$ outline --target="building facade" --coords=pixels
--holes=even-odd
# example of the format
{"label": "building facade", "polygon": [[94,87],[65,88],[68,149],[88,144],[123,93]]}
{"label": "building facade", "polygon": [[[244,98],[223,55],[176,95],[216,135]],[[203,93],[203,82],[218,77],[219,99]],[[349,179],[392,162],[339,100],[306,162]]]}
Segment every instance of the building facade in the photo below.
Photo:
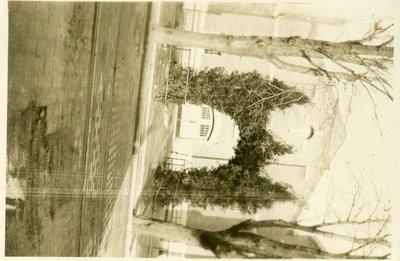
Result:
{"label": "building facade", "polygon": [[[263,13],[250,15],[244,11],[239,13],[236,8],[227,11],[226,6],[222,9],[217,5],[209,6],[185,3],[184,8],[185,17],[184,30],[208,33],[240,35],[287,36],[300,36],[305,38],[330,39],[329,33],[343,25],[344,20],[318,17],[318,9],[300,7],[289,4],[261,4],[259,9]],[[284,182],[289,184],[300,199],[308,192],[308,181],[316,170],[312,162],[317,158],[313,152],[319,145],[324,134],[321,123],[321,109],[315,102],[300,106],[295,105],[283,111],[276,111],[271,114],[270,120],[266,128],[275,134],[277,138],[292,146],[294,153],[282,156],[269,164],[263,172],[277,182]],[[177,129],[171,157],[172,161],[183,162],[179,167],[212,167],[227,163],[232,156],[239,137],[238,129],[233,120],[222,113],[205,106],[197,106],[189,104],[182,104],[178,111]],[[182,53],[180,64],[198,70],[215,67],[224,67],[227,72],[233,71],[246,72],[254,70],[271,79],[276,78],[303,91],[313,101],[318,101],[327,97],[326,91],[318,87],[318,78],[296,73],[278,70],[266,61],[254,58],[236,56],[217,52],[211,49],[187,48]],[[263,209],[252,215],[241,213],[238,209],[207,208],[206,210],[185,205],[180,210],[186,212],[185,224],[191,227],[202,229],[212,229],[217,230],[226,228],[248,218],[265,219],[295,218],[301,211],[304,205],[291,202],[278,202],[269,209]],[[210,254],[199,248],[187,247],[185,253],[187,257],[199,256],[208,257]],[[298,58],[284,57],[288,61],[302,63]]]}

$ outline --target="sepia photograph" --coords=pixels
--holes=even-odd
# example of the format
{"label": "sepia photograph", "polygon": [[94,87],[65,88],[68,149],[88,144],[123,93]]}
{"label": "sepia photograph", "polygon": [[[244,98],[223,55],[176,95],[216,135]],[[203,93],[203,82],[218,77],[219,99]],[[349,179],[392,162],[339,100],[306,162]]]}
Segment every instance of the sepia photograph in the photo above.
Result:
{"label": "sepia photograph", "polygon": [[141,1],[137,2],[7,1],[6,24],[7,56],[4,91],[5,122],[3,183],[4,257],[117,257],[134,258],[353,259],[398,259],[400,255],[392,250],[400,244],[395,234],[396,211],[394,193],[397,188],[400,153],[400,89],[396,80],[395,53],[398,29],[396,15],[400,10],[395,0],[301,1]]}

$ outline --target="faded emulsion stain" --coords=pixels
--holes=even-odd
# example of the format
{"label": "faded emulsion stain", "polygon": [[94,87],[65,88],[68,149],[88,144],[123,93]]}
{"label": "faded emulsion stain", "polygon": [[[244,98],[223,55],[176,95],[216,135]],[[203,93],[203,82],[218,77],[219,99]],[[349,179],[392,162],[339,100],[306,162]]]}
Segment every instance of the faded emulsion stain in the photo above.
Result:
{"label": "faded emulsion stain", "polygon": [[17,179],[23,184],[26,201],[22,221],[16,219],[12,220],[12,217],[7,216],[7,223],[6,230],[11,227],[15,226],[20,229],[27,228],[26,234],[27,240],[33,244],[33,248],[36,247],[34,242],[40,240],[41,224],[37,206],[38,203],[34,196],[33,192],[39,184],[39,178],[38,174],[45,169],[49,165],[48,154],[48,144],[45,138],[46,126],[46,122],[45,118],[46,112],[46,108],[36,107],[35,102],[31,101],[27,108],[21,111],[12,112],[9,116],[7,138],[8,144],[7,148],[8,152],[7,174]]}
{"label": "faded emulsion stain", "polygon": [[75,50],[79,50],[78,49],[83,47],[86,41],[86,38],[84,34],[85,21],[82,14],[84,11],[81,5],[74,5],[73,10],[72,16],[68,24],[69,25],[69,29],[67,30],[69,38],[68,36],[65,41],[64,46],[67,48],[71,48]]}

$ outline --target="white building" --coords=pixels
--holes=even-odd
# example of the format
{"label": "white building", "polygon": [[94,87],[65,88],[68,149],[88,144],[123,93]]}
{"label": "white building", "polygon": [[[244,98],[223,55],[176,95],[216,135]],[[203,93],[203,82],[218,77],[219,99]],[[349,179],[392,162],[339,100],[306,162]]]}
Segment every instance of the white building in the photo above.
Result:
{"label": "white building", "polygon": [[[275,163],[269,166],[267,172],[276,181],[284,181],[291,185],[298,196],[307,198],[335,154],[341,143],[342,133],[337,132],[332,136],[331,131],[342,131],[341,118],[332,112],[334,105],[332,90],[318,86],[318,79],[300,74],[277,70],[265,61],[253,58],[235,56],[202,49],[191,48],[183,52],[181,64],[198,69],[221,66],[228,71],[236,70],[242,72],[255,70],[264,75],[277,78],[302,89],[313,102],[304,106],[294,106],[282,112],[274,112],[267,127],[285,142],[293,146],[295,153],[279,157]],[[265,8],[279,19],[263,16],[253,16],[231,12],[227,13],[215,11],[209,13],[204,5],[184,3],[186,17],[184,27],[188,30],[203,32],[242,35],[291,36],[338,41],[342,38],[348,40],[350,35],[356,39],[365,31],[349,26],[347,32],[341,27],[351,19],[357,24],[359,16],[365,15],[365,10],[359,14],[350,13],[356,8],[333,8],[336,3],[332,2],[324,6],[319,5],[271,4],[264,4]],[[214,166],[225,163],[233,154],[233,148],[237,143],[238,131],[231,119],[219,112],[210,110],[210,119],[204,117],[206,108],[185,104],[181,106],[177,124],[177,133],[171,157],[183,158],[189,167]],[[217,208],[204,210],[191,208],[185,219],[185,224],[199,228],[208,228],[212,226],[216,229],[234,224],[240,219],[246,219],[251,216],[241,214],[238,210],[229,210]],[[259,211],[253,218],[260,219],[283,218],[296,218],[302,210],[303,206],[286,202],[274,205],[271,209]],[[342,19],[330,18],[326,14],[332,14],[331,10],[343,10],[335,14]],[[189,254],[208,255],[200,251],[192,249]],[[215,222],[214,217],[219,217],[220,222]],[[303,20],[295,19],[303,16]],[[337,140],[332,139],[336,134]]]}

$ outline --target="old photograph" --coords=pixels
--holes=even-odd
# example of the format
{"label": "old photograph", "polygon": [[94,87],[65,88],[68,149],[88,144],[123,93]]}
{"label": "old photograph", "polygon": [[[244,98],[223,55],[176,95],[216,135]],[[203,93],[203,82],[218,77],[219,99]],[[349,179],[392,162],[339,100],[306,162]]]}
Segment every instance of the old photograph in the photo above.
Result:
{"label": "old photograph", "polygon": [[400,153],[400,87],[395,85],[395,51],[396,13],[400,10],[394,1],[269,1],[113,2],[11,1],[7,3],[8,36],[6,142],[6,162],[4,168],[4,256],[170,258],[345,259],[396,259],[392,252],[394,241],[393,189]]}

